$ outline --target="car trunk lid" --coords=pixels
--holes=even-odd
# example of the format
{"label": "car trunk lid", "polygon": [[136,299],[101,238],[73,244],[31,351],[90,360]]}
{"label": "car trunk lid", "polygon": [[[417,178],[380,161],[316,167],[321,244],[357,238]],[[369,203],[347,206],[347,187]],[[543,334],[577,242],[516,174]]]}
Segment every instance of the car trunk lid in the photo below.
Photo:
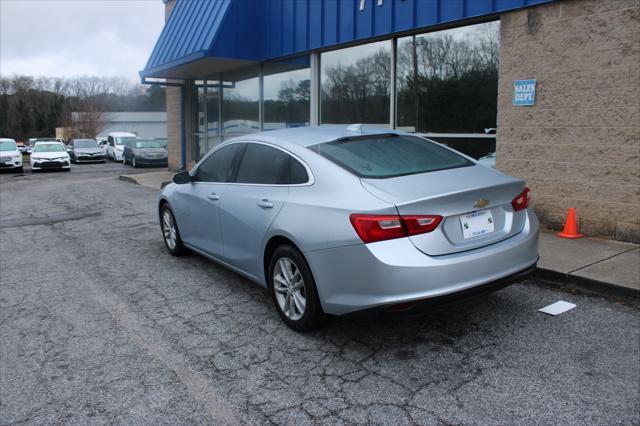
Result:
{"label": "car trunk lid", "polygon": [[[361,179],[362,184],[367,191],[385,201],[395,204],[400,215],[442,215],[443,220],[439,227],[432,232],[408,237],[416,248],[428,255],[444,255],[474,249],[499,242],[521,232],[525,223],[525,211],[515,212],[510,202],[524,189],[524,181],[507,176],[495,170],[479,165],[470,166],[384,179]],[[477,235],[472,234],[474,229],[481,230]],[[474,213],[480,213],[469,217],[465,216]],[[484,222],[479,225],[473,221]]]}

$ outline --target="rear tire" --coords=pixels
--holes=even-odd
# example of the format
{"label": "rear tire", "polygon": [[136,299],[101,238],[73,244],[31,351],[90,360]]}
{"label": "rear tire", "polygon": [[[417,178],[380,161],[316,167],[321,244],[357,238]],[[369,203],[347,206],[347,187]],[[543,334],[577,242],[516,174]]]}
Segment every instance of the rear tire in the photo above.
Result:
{"label": "rear tire", "polygon": [[168,204],[164,204],[161,209],[160,220],[164,243],[168,251],[174,256],[181,256],[186,250],[182,242],[175,218],[171,209]]}
{"label": "rear tire", "polygon": [[296,249],[289,245],[283,245],[276,248],[271,257],[268,270],[268,285],[277,311],[286,325],[296,331],[305,332],[318,328],[326,321],[326,314],[322,311],[315,283],[310,269],[302,254]]}

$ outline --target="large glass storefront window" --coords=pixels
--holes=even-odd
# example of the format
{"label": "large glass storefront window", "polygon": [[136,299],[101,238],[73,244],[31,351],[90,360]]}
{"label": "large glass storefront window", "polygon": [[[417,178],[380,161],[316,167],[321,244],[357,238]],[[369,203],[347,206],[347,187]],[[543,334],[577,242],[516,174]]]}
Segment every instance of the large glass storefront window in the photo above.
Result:
{"label": "large glass storefront window", "polygon": [[259,114],[259,89],[258,66],[252,68],[222,74],[223,83],[222,104],[222,140],[226,140],[233,137],[260,131]]}
{"label": "large glass storefront window", "polygon": [[388,127],[390,123],[390,90],[391,68],[391,41],[384,41],[323,53],[321,57],[321,122],[339,124],[366,123]]}
{"label": "large glass storefront window", "polygon": [[[484,133],[496,128],[498,81],[499,44],[499,22],[490,22],[455,29],[400,38],[397,47],[397,125],[398,129],[423,133]],[[452,138],[441,141],[472,156],[479,158],[495,151],[495,138],[487,137],[465,141]]]}
{"label": "large glass storefront window", "polygon": [[308,126],[310,119],[310,97],[311,75],[309,61],[309,56],[274,63],[266,63],[263,67],[263,109],[264,119],[263,130],[269,130],[290,127]]}

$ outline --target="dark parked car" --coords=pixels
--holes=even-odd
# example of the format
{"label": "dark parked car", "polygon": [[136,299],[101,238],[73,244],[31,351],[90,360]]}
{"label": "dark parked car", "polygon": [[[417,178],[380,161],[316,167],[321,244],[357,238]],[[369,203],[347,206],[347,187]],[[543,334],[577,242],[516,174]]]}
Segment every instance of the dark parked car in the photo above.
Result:
{"label": "dark parked car", "polygon": [[123,153],[124,161],[125,164],[130,164],[135,168],[143,165],[168,166],[168,152],[157,140],[133,139],[126,141]]}
{"label": "dark parked car", "polygon": [[87,162],[104,162],[105,158],[103,153],[96,141],[92,139],[72,139],[67,147],[67,151],[69,154],[72,161],[76,163]]}

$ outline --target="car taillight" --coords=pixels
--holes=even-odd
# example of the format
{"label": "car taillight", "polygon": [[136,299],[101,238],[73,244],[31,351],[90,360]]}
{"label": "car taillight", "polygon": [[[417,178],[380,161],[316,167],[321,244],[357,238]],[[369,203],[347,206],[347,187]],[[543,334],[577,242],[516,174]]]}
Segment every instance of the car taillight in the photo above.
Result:
{"label": "car taillight", "polygon": [[364,243],[368,243],[410,236],[430,232],[436,229],[439,224],[442,220],[442,216],[432,215],[409,216],[389,215],[381,215],[351,214],[350,220],[356,232]]}
{"label": "car taillight", "polygon": [[514,211],[519,211],[527,208],[529,203],[530,197],[530,191],[528,187],[525,187],[523,191],[514,198],[511,203]]}
{"label": "car taillight", "polygon": [[414,235],[431,232],[431,231],[435,230],[444,217],[436,215],[422,215],[420,216],[400,216],[405,225],[406,230],[409,235]]}

